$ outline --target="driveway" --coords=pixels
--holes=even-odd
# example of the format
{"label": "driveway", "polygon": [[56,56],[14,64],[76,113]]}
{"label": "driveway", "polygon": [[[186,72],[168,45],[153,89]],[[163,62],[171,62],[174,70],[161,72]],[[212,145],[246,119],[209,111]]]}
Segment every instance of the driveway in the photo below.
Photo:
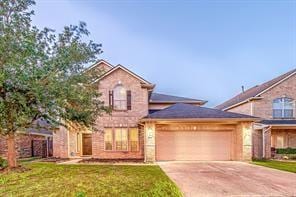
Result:
{"label": "driveway", "polygon": [[276,196],[296,196],[296,174],[254,165],[241,162],[203,162],[189,163],[163,162],[158,164],[164,171],[179,187],[186,196],[226,196],[243,195],[248,196],[253,195]]}

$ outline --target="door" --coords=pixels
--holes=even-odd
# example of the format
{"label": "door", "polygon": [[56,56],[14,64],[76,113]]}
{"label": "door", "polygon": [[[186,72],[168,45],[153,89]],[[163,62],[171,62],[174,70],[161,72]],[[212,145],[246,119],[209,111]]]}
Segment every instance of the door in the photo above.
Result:
{"label": "door", "polygon": [[186,161],[199,160],[203,161],[218,160],[231,160],[231,131],[158,131],[156,137],[156,159],[159,161],[166,161],[175,160]]}
{"label": "door", "polygon": [[82,137],[83,153],[83,155],[92,155],[92,135],[90,134],[83,134]]}

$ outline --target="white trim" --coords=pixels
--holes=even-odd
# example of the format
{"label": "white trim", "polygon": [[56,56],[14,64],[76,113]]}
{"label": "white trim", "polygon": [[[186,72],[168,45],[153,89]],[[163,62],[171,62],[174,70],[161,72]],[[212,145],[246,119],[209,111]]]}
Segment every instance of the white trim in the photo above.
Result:
{"label": "white trim", "polygon": [[256,95],[255,97],[257,97],[262,94],[266,92],[279,84],[291,77],[295,74],[296,74],[296,71],[294,71],[294,72],[283,79],[276,83],[267,88]]}
{"label": "white trim", "polygon": [[260,92],[254,96],[247,99],[238,103],[232,105],[221,110],[227,110],[233,108],[242,104],[246,102],[250,101],[250,99],[255,99],[253,98],[257,97],[262,94],[266,92],[276,86],[283,82],[294,75],[295,73],[296,75],[296,71],[295,71],[283,79],[274,84]]}
{"label": "white trim", "polygon": [[93,82],[94,83],[95,83],[100,80],[104,78],[105,77],[118,69],[121,69],[133,76],[142,82],[146,84],[152,85],[154,85],[140,77],[131,71],[121,65],[117,65],[117,66],[112,68],[112,69],[108,71],[100,77]]}

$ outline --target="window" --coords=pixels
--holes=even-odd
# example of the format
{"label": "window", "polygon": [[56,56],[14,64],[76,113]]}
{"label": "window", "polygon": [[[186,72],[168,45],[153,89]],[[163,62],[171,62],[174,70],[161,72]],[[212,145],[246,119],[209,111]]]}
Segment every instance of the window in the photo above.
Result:
{"label": "window", "polygon": [[276,136],[276,148],[284,148],[284,137],[282,136]]}
{"label": "window", "polygon": [[126,128],[116,128],[115,131],[115,147],[117,151],[127,151],[128,149],[128,133]]}
{"label": "window", "polygon": [[109,129],[105,129],[104,138],[105,146],[105,150],[112,150],[113,148],[113,137],[112,130],[110,127]]}
{"label": "window", "polygon": [[294,116],[294,110],[293,99],[289,98],[278,98],[273,101],[273,117],[276,118],[293,118]]}
{"label": "window", "polygon": [[81,143],[80,140],[80,135],[78,132],[76,135],[76,152],[80,152]]}
{"label": "window", "polygon": [[127,93],[125,89],[122,85],[118,85],[114,88],[113,92],[114,96],[113,94],[113,109],[118,110],[126,110],[127,108]]}
{"label": "window", "polygon": [[129,132],[130,148],[131,151],[138,151],[139,146],[138,143],[139,145],[138,129],[136,128],[131,128]]}

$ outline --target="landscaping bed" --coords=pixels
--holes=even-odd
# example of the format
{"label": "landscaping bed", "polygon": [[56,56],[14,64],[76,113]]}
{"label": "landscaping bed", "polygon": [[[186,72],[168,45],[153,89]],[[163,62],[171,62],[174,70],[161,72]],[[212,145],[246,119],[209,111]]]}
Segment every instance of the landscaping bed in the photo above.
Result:
{"label": "landscaping bed", "polygon": [[52,157],[48,157],[50,158],[45,158],[40,160],[40,162],[45,162],[56,163],[60,163],[71,160],[67,158],[60,158]]}
{"label": "landscaping bed", "polygon": [[80,197],[87,196],[183,196],[177,187],[158,166],[153,166],[101,165],[58,165],[54,163],[33,162],[24,164],[23,165],[31,170],[24,172],[13,172],[6,174],[0,174],[0,196],[82,196]]}
{"label": "landscaping bed", "polygon": [[137,163],[141,164],[139,163],[144,163],[144,160],[142,159],[103,159],[95,158],[92,158],[88,159],[84,159],[79,162],[80,163]]}

